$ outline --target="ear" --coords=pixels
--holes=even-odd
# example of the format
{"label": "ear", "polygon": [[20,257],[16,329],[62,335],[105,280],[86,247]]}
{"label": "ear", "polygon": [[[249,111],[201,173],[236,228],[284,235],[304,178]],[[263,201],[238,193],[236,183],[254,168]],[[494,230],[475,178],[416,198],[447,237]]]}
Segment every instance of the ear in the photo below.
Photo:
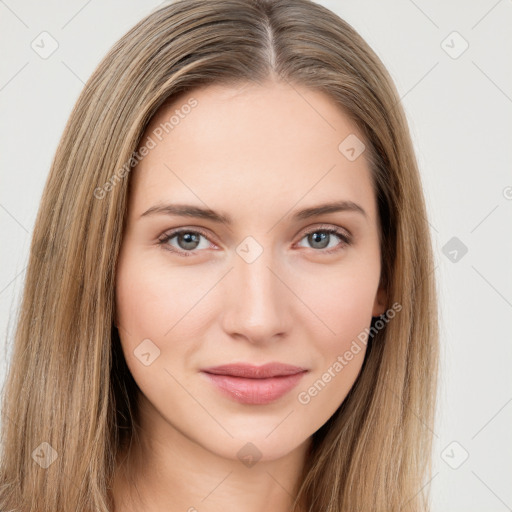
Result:
{"label": "ear", "polygon": [[372,316],[377,317],[381,315],[386,311],[387,307],[387,296],[386,292],[384,288],[381,283],[378,289],[376,295],[373,307]]}

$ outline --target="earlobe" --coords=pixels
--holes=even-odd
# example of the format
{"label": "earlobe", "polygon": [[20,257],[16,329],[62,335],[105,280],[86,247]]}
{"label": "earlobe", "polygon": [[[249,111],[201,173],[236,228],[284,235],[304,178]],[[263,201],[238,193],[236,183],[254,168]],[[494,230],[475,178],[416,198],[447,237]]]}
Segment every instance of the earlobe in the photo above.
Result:
{"label": "earlobe", "polygon": [[377,292],[374,303],[372,314],[372,316],[377,317],[382,315],[386,311],[387,303],[387,299],[386,292],[383,286],[380,286]]}

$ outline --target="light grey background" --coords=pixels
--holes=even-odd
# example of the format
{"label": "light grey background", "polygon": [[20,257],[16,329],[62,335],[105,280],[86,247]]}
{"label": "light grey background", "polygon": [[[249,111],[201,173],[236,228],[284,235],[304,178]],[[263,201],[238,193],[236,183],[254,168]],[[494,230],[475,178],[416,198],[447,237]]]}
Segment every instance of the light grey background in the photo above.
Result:
{"label": "light grey background", "polygon": [[[438,421],[435,427],[434,476],[430,484],[435,512],[497,512],[512,510],[512,445],[510,439],[512,408],[510,321],[512,306],[512,251],[511,224],[512,196],[511,153],[512,73],[510,63],[512,52],[512,2],[508,0],[449,1],[322,1],[318,2],[339,14],[359,31],[385,63],[397,85],[409,122],[421,168],[434,242],[440,297],[442,360]],[[140,19],[156,7],[159,2],[78,0],[49,2],[0,0],[0,37],[2,52],[0,75],[0,165],[1,173],[0,206],[1,243],[0,292],[0,384],[3,384],[12,344],[12,330],[26,268],[30,240],[41,194],[59,138],[76,99],[88,77],[112,44]],[[43,59],[32,47],[51,50],[51,39],[41,32],[47,31],[59,45],[54,53]]]}

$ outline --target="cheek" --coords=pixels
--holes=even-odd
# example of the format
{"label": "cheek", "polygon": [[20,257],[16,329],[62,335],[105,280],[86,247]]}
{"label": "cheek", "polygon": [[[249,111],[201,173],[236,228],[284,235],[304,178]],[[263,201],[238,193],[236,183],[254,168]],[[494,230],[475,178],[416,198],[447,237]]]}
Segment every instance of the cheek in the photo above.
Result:
{"label": "cheek", "polygon": [[[211,308],[205,307],[213,294],[205,297],[218,280],[217,275],[211,275],[211,271],[200,272],[193,266],[177,268],[158,258],[151,258],[144,254],[134,251],[119,260],[116,284],[116,310],[121,344],[128,367],[140,388],[150,393],[150,390],[168,386],[170,377],[164,370],[181,372],[189,363],[191,355],[200,347],[202,338],[201,334],[212,319]],[[144,366],[143,354],[150,353],[148,366]]]}
{"label": "cheek", "polygon": [[356,336],[370,324],[380,273],[379,265],[372,260],[361,260],[353,265],[348,263],[336,269],[330,268],[318,271],[315,275],[302,280],[300,295],[304,303],[309,306],[314,315],[307,315],[311,318],[310,325],[315,322],[317,326],[317,340],[319,335],[329,345],[338,346],[340,342],[345,342]]}
{"label": "cheek", "polygon": [[120,257],[116,279],[116,314],[122,349],[129,369],[138,385],[145,395],[154,397],[163,390],[168,388],[172,379],[165,369],[174,374],[173,362],[185,360],[187,351],[191,349],[189,325],[194,313],[187,314],[198,300],[197,283],[191,282],[190,277],[181,272],[171,272],[169,268],[165,269],[156,261],[135,252]]}
{"label": "cheek", "polygon": [[362,366],[366,352],[367,333],[370,326],[374,300],[378,282],[378,273],[366,268],[366,273],[362,267],[356,272],[340,272],[331,279],[318,279],[316,288],[309,287],[304,300],[316,314],[308,324],[310,328],[309,335],[312,351],[316,355],[311,376],[305,380],[297,391],[296,398],[302,409],[307,427],[313,431],[320,427],[339,407],[356,381]]}
{"label": "cheek", "polygon": [[[366,338],[362,338],[370,325],[373,301],[373,288],[363,287],[360,281],[347,279],[339,281],[326,287],[325,294],[314,298],[310,297],[318,316],[323,322],[314,321],[315,328],[311,328],[309,337],[318,357],[315,365],[315,378],[320,378],[325,382],[336,381],[336,385],[329,385],[328,390],[320,401],[326,401],[330,403],[333,410],[337,407],[348,391],[357,377],[363,362],[366,350]],[[323,378],[324,372],[330,372],[331,377],[335,374],[337,378],[333,379],[327,375]]]}
{"label": "cheek", "polygon": [[[309,330],[308,336],[315,354],[314,371],[299,390],[297,398],[300,404],[306,406],[308,413],[322,417],[329,416],[338,408],[353,385],[360,371],[366,352],[367,333],[371,323],[372,312],[380,275],[379,260],[368,250],[368,258],[360,254],[358,258],[346,261],[336,269],[326,267],[324,272],[317,273],[314,280],[308,278],[302,287],[303,300],[316,315],[307,315]],[[316,427],[318,423],[312,423],[311,428]]]}
{"label": "cheek", "polygon": [[196,285],[186,273],[174,272],[170,278],[168,269],[163,269],[154,261],[133,255],[120,261],[116,283],[116,307],[118,320],[120,327],[131,333],[148,337],[163,338],[173,327],[194,303],[195,296],[194,291]]}

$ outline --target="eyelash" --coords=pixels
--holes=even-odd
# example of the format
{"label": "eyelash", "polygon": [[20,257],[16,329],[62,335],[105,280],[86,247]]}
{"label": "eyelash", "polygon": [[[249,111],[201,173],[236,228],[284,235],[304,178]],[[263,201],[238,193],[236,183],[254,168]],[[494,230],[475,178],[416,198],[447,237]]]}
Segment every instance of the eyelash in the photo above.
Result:
{"label": "eyelash", "polygon": [[[313,251],[325,254],[330,254],[335,253],[350,245],[352,241],[350,235],[338,228],[328,227],[324,227],[320,226],[305,232],[299,241],[314,233],[320,232],[337,235],[341,239],[341,243],[335,247],[327,250],[317,249],[319,250],[312,249]],[[159,239],[159,243],[164,249],[183,257],[188,257],[193,256],[196,250],[190,251],[181,251],[170,247],[167,242],[178,235],[184,233],[199,234],[208,240],[208,235],[203,231],[199,229],[192,229],[180,228],[163,234]]]}

